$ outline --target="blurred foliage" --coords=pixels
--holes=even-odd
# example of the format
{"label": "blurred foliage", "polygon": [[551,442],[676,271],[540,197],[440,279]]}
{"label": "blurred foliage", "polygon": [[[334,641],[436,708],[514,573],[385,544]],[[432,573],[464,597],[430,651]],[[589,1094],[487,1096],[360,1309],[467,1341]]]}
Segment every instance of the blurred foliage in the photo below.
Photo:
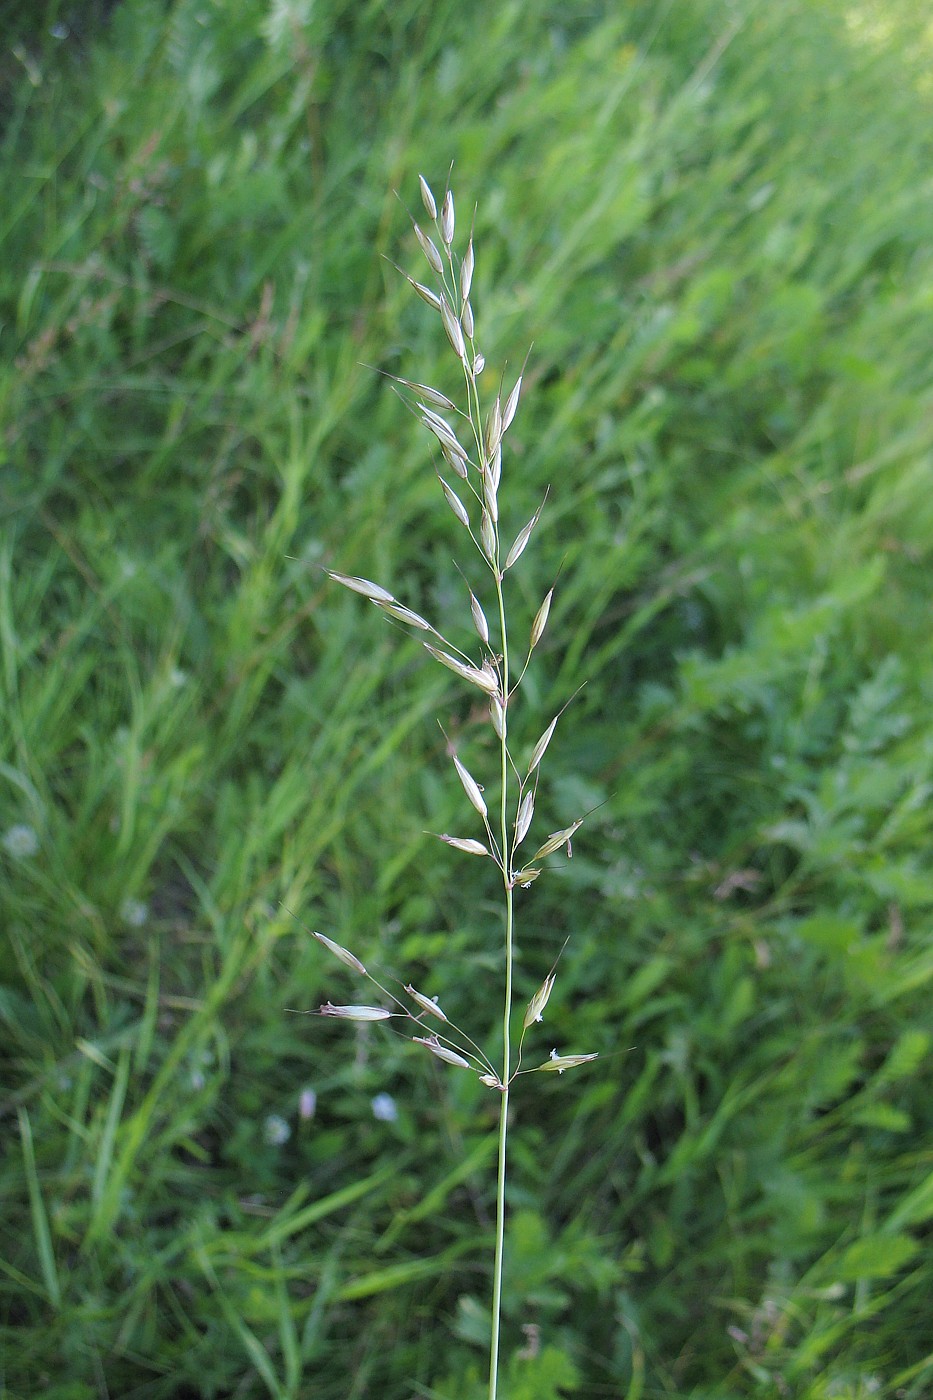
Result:
{"label": "blurred foliage", "polygon": [[469,620],[426,444],[371,364],[446,388],[456,381],[443,335],[386,260],[418,269],[402,201],[415,205],[419,170],[441,186],[452,158],[461,220],[475,201],[476,307],[490,375],[534,345],[502,490],[517,525],[552,488],[540,536],[514,573],[528,620],[560,570],[551,622],[516,716],[531,740],[583,680],[551,746],[537,804],[542,832],[593,809],[569,863],[522,895],[519,996],[530,995],[570,934],[545,1026],[546,1045],[602,1053],[576,1080],[529,1080],[516,1105],[507,1290],[507,1397],[922,1398],[933,1384],[929,1315],[933,1164],[929,1021],[933,668],[929,643],[933,436],[933,205],[928,16],[910,2],[656,5],[205,0],[67,6],[19,10],[2,66],[0,357],[0,988],[6,1152],[0,1171],[0,1385],[11,1398],[246,1396],[468,1400],[484,1393],[495,1105],[485,1090],[384,1036],[289,1016],[337,992],[346,978],[306,935],[307,923],[427,989],[479,1038],[494,1035],[501,952],[494,884],[423,833],[453,829],[462,807],[433,718],[438,714],[483,771],[484,730],[461,696],[367,606],[322,584],[321,563],[378,578],[432,618]]}

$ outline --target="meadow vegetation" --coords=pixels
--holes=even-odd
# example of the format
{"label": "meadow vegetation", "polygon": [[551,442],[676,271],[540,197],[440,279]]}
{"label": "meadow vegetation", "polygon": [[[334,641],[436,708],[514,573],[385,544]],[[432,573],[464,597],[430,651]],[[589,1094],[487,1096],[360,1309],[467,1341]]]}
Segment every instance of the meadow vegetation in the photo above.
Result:
{"label": "meadow vegetation", "polygon": [[278,1400],[472,1400],[483,1395],[495,1202],[496,1096],[384,1030],[299,1018],[285,1010],[360,998],[306,925],[411,980],[492,1045],[501,1021],[501,878],[425,833],[456,831],[463,805],[437,725],[482,754],[487,716],[406,634],[323,572],[374,577],[428,618],[462,616],[459,523],[439,502],[429,443],[380,370],[451,389],[458,373],[448,345],[389,261],[417,270],[410,222],[420,170],[442,191],[451,159],[463,223],[476,203],[474,300],[490,365],[509,361],[508,389],[533,341],[507,467],[516,530],[552,491],[515,585],[526,630],[559,571],[548,627],[521,688],[528,743],[584,681],[549,750],[536,801],[543,831],[595,808],[561,868],[518,894],[516,997],[527,1002],[569,937],[545,1035],[601,1056],[577,1077],[527,1079],[511,1132],[501,1391],[504,1399],[921,1400],[933,1390],[933,1093],[931,1089],[933,686],[929,589],[933,535],[933,131],[928,20],[911,0],[635,4],[134,0],[76,15],[56,0],[17,22],[0,65],[0,1044],[0,1392],[11,1400],[271,1396]]}

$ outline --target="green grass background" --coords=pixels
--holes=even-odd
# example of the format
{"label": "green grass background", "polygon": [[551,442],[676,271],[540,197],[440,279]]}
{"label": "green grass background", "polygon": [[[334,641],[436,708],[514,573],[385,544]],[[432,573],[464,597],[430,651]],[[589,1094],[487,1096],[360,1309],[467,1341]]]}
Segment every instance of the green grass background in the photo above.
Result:
{"label": "green grass background", "polygon": [[[495,1034],[502,930],[493,875],[424,835],[465,821],[435,715],[481,774],[490,753],[469,699],[371,607],[325,582],[320,565],[366,574],[465,637],[458,529],[437,491],[426,439],[371,365],[451,389],[456,369],[437,322],[386,261],[420,272],[406,216],[421,170],[441,189],[451,159],[461,225],[475,213],[475,310],[491,374],[533,352],[505,466],[503,508],[514,532],[550,486],[547,515],[513,577],[516,617],[525,626],[560,569],[551,624],[523,687],[522,732],[529,743],[582,681],[545,761],[537,830],[549,832],[598,804],[566,865],[521,896],[519,996],[529,996],[570,937],[537,1048],[601,1052],[593,1068],[524,1082],[514,1125],[505,1315],[505,1400],[922,1398],[933,1393],[933,1182],[930,571],[933,536],[933,104],[926,8],[909,0],[566,3],[340,0],[128,0],[114,8],[62,3],[5,9],[0,105],[0,1035],[0,1396],[69,1400],[181,1397],[470,1400],[482,1395],[493,1221],[494,1096],[392,1037],[286,1014],[361,993],[300,925],[307,923],[434,994],[481,1039]],[[394,1122],[373,1115],[377,1094],[395,1100]]]}

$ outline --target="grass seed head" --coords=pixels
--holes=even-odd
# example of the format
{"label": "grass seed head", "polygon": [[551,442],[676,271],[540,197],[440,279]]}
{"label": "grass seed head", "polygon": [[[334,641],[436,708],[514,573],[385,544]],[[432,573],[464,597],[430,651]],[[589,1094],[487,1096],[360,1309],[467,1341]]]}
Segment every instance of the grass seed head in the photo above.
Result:
{"label": "grass seed head", "polygon": [[434,1015],[442,1021],[447,1023],[448,1019],[437,1003],[436,999],[429,998],[415,989],[412,985],[408,983],[405,987],[406,994],[425,1012]]}
{"label": "grass seed head", "polygon": [[386,604],[373,599],[375,605],[386,615],[421,630],[434,631],[430,623],[415,611],[397,603]]}
{"label": "grass seed head", "polygon": [[440,223],[442,238],[449,249],[453,241],[455,221],[454,201],[452,191],[448,188],[445,194],[440,216]]}
{"label": "grass seed head", "polygon": [[482,856],[488,856],[489,852],[486,846],[480,841],[470,838],[453,837],[445,833],[440,835],[439,839],[454,848],[466,853]]}
{"label": "grass seed head", "polygon": [[502,431],[502,421],[500,400],[498,395],[487,419],[485,431],[485,443],[487,458],[493,454],[501,441]]}
{"label": "grass seed head", "polygon": [[475,809],[485,820],[488,814],[487,807],[482,795],[482,790],[456,755],[453,755],[453,761],[462,785],[469,800]]}
{"label": "grass seed head", "polygon": [[502,433],[506,431],[514,419],[518,404],[520,395],[523,376],[520,375],[508,398],[504,409],[502,413]]}
{"label": "grass seed head", "polygon": [[532,518],[521,530],[515,540],[506,558],[505,569],[510,568],[520,557],[527,546],[534,528],[540,518],[542,507],[539,507]]}
{"label": "grass seed head", "polygon": [[487,509],[484,509],[481,517],[480,538],[483,551],[490,563],[495,563],[497,549],[497,538],[493,522]]}
{"label": "grass seed head", "polygon": [[319,1009],[319,1015],[350,1020],[358,1022],[371,1022],[389,1019],[393,1013],[382,1007],[363,1005],[335,1005],[327,1001]]}
{"label": "grass seed head", "polygon": [[327,569],[329,577],[343,586],[377,603],[386,604],[392,604],[396,601],[391,593],[369,580],[360,577],[344,575]]}
{"label": "grass seed head", "polygon": [[566,828],[551,834],[548,839],[535,853],[532,859],[536,860],[543,859],[552,854],[561,846],[566,843],[569,847],[571,839],[582,824],[582,817]]}
{"label": "grass seed head", "polygon": [[471,236],[462,263],[460,271],[460,287],[462,300],[466,302],[470,294],[474,269],[474,255],[473,240]]}
{"label": "grass seed head", "polygon": [[313,930],[313,936],[336,956],[343,964],[360,974],[366,975],[366,969],[362,962],[351,952],[319,932]]}
{"label": "grass seed head", "polygon": [[535,745],[529,763],[528,772],[529,776],[540,763],[555,731],[559,716],[556,716],[550,723]]}
{"label": "grass seed head", "polygon": [[428,287],[410,277],[406,277],[406,279],[419,296],[430,306],[435,310],[440,311],[442,303],[440,297]]}
{"label": "grass seed head", "polygon": [[427,261],[433,270],[439,275],[443,276],[443,263],[439,252],[435,244],[421,229],[416,222],[412,224],[417,239]]}
{"label": "grass seed head", "polygon": [[440,1042],[436,1036],[427,1037],[412,1037],[413,1042],[421,1044],[427,1048],[437,1057],[447,1063],[458,1067],[471,1068],[469,1060]]}
{"label": "grass seed head", "polygon": [[534,620],[531,632],[530,644],[531,650],[536,646],[544,632],[547,622],[554,590],[552,588],[545,597]]}
{"label": "grass seed head", "polygon": [[460,360],[466,362],[466,352],[462,329],[458,320],[446,299],[442,297],[440,303],[440,311],[445,331],[452,347]]}
{"label": "grass seed head", "polygon": [[521,844],[528,832],[534,814],[534,793],[532,789],[524,794],[519,806],[515,823],[515,847]]}
{"label": "grass seed head", "polygon": [[425,642],[425,649],[440,662],[468,682],[483,690],[490,695],[498,692],[499,680],[493,669],[486,664],[480,669],[465,663],[448,653]]}
{"label": "grass seed head", "polygon": [[451,509],[461,524],[468,528],[470,523],[467,510],[463,503],[453,490],[442,477],[438,477],[447,501]]}
{"label": "grass seed head", "polygon": [[536,1068],[540,1071],[547,1072],[556,1072],[560,1075],[566,1070],[594,1060],[598,1057],[598,1052],[581,1055],[559,1056],[555,1048],[551,1053],[549,1060]]}
{"label": "grass seed head", "polygon": [[483,643],[488,646],[490,637],[488,622],[479,601],[471,590],[470,595],[471,612],[476,630]]}
{"label": "grass seed head", "polygon": [[435,200],[432,192],[427,182],[423,176],[419,174],[419,181],[422,200],[427,213],[432,220],[437,218],[437,209]]}
{"label": "grass seed head", "polygon": [[523,1021],[523,1030],[527,1030],[533,1023],[542,1021],[543,1013],[555,982],[556,973],[551,972],[529,1002]]}

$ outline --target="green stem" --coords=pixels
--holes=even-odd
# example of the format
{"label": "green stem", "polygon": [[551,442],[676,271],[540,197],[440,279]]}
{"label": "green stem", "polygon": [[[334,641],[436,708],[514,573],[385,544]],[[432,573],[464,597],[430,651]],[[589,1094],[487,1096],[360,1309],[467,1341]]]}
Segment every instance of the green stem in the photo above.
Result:
{"label": "green stem", "polygon": [[[496,1400],[497,1390],[505,1219],[506,1163],[508,1127],[510,1064],[510,1025],[512,994],[513,954],[513,892],[511,874],[512,862],[508,834],[508,777],[507,712],[506,708],[501,745],[501,787],[500,820],[501,846],[506,906],[505,942],[506,946],[506,967],[503,1018],[503,1062],[499,1128],[499,1142],[496,1211],[496,1238],[492,1311],[492,1329],[490,1355],[489,1400]],[[504,705],[509,692],[509,666],[507,633],[503,592],[497,552],[495,571],[502,650],[502,680]]]}

